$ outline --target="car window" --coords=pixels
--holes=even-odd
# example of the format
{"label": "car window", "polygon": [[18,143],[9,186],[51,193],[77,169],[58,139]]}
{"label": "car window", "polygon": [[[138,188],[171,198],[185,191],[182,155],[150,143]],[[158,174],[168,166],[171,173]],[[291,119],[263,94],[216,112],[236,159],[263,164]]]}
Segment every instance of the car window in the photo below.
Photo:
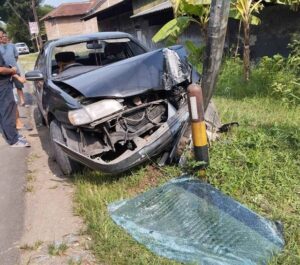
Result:
{"label": "car window", "polygon": [[80,58],[84,57],[88,55],[88,51],[86,47],[86,43],[77,43],[79,44],[75,44],[62,47],[55,47],[54,51],[52,55],[52,60],[55,60],[55,56],[57,53],[66,52],[74,52],[75,56]]}
{"label": "car window", "polygon": [[146,52],[144,48],[143,48],[134,42],[132,41],[128,43],[129,46],[134,55],[138,55],[142,54]]}
{"label": "car window", "polygon": [[65,58],[67,61],[70,60],[70,63],[83,66],[97,66],[101,67],[115,62],[141,54],[146,52],[143,48],[138,45],[128,38],[122,38],[118,39],[92,40],[84,42],[61,46],[54,47],[51,58],[52,60],[52,75],[56,75],[63,71],[62,67],[60,66],[62,63],[56,60],[62,60]]}

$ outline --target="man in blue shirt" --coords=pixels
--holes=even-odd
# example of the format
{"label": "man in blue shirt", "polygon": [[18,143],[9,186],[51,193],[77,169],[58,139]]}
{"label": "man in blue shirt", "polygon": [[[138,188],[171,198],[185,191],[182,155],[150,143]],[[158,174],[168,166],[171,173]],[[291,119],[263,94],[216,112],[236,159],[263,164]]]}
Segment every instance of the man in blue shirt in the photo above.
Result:
{"label": "man in blue shirt", "polygon": [[[17,70],[15,67],[8,67],[1,53],[0,54],[0,125],[2,129],[4,135],[8,143],[13,147],[28,147],[30,146],[26,139],[18,134],[16,127],[16,105],[13,94],[13,88],[11,80],[11,77],[16,74]],[[4,32],[0,30],[0,39],[1,41]]]}
{"label": "man in blue shirt", "polygon": [[17,62],[19,55],[17,50],[14,44],[9,42],[8,36],[7,36],[6,32],[3,32],[2,40],[1,43],[0,47],[0,51],[2,54],[3,58],[7,65],[10,65],[17,68],[17,74],[13,76],[13,80],[16,88],[17,90],[18,96],[20,100],[20,104],[21,106],[25,106],[25,101],[24,94],[22,89],[24,88],[23,83],[25,83],[26,79],[20,76],[20,71],[18,67]]}

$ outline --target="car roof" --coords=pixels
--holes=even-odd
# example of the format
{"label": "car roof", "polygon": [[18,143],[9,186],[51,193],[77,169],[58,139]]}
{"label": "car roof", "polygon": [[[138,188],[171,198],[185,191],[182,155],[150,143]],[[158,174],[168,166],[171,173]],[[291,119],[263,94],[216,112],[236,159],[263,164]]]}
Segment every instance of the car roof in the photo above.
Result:
{"label": "car roof", "polygon": [[49,41],[48,44],[51,46],[56,46],[65,45],[73,43],[77,43],[91,40],[98,39],[104,39],[123,38],[128,38],[132,39],[132,37],[130,34],[122,32],[98,32],[96,33],[89,34],[77,35],[71,36],[58,39]]}

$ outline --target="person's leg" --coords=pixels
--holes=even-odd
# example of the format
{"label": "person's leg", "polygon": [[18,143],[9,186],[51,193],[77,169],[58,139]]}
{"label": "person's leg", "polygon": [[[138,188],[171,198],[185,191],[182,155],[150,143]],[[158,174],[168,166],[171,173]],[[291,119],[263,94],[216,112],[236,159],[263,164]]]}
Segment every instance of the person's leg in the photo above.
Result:
{"label": "person's leg", "polygon": [[19,130],[23,128],[24,126],[24,125],[20,118],[18,107],[16,109],[16,129]]}
{"label": "person's leg", "polygon": [[11,145],[15,144],[18,140],[18,133],[16,127],[16,105],[13,94],[13,91],[11,87],[5,87],[7,88],[2,88],[0,94],[0,106],[1,124],[3,132],[6,138],[8,143]]}
{"label": "person's leg", "polygon": [[21,82],[16,78],[14,76],[14,83],[17,90],[17,93],[20,101],[20,105],[23,106],[25,105],[25,99],[23,91],[23,87],[24,87],[22,82]]}

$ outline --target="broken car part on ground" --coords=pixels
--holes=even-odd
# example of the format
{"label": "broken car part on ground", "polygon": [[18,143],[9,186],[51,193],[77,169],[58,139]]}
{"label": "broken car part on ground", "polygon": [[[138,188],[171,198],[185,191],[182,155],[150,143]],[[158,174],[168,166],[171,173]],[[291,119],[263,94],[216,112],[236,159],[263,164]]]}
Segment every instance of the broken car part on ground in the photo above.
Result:
{"label": "broken car part on ground", "polygon": [[271,221],[255,213],[208,184],[190,176],[184,175],[165,184],[141,194],[134,198],[115,202],[109,205],[109,213],[114,221],[123,228],[139,242],[158,255],[189,264],[214,265],[256,265],[260,264],[266,265],[274,255],[281,251],[284,246],[283,232],[281,223]]}
{"label": "broken car part on ground", "polygon": [[[83,164],[91,168],[109,173],[117,173],[125,171],[170,148],[180,130],[188,119],[188,113],[186,95],[187,86],[195,79],[199,79],[198,75],[193,72],[187,61],[185,50],[182,46],[175,46],[168,49],[161,49],[149,52],[129,34],[104,32],[88,35],[76,36],[48,42],[40,53],[33,71],[26,74],[27,79],[35,82],[35,91],[39,109],[46,123],[50,128],[50,136],[52,144],[52,153],[65,174],[69,174],[75,171]],[[62,64],[58,60],[63,60],[64,68]]]}

